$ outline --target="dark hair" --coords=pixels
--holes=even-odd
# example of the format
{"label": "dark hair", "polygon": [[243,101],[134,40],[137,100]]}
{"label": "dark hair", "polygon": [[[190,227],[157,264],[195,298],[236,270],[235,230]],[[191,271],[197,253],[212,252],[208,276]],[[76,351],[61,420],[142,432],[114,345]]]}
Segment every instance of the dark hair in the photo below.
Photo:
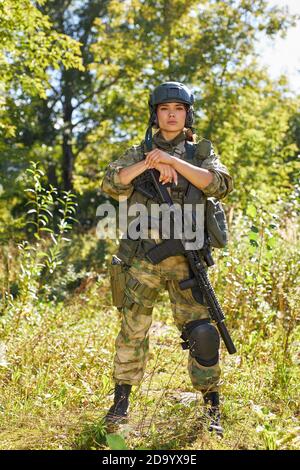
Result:
{"label": "dark hair", "polygon": [[196,143],[197,138],[197,134],[195,133],[193,128],[184,128],[184,131],[186,135],[186,140],[190,141],[194,143]]}
{"label": "dark hair", "polygon": [[[186,136],[186,140],[191,141],[191,142],[196,143],[196,141],[197,135],[195,133],[193,128],[191,127],[189,128],[184,128],[184,129]],[[186,111],[186,113],[188,113],[190,106],[188,104],[184,104]]]}

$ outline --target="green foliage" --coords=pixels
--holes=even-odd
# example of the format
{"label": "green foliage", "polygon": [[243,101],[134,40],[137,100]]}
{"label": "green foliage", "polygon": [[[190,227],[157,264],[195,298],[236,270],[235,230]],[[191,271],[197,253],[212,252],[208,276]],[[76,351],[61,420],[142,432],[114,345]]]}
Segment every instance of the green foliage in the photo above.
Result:
{"label": "green foliage", "polygon": [[296,155],[295,136],[299,127],[296,117],[299,104],[297,99],[288,97],[288,88],[284,78],[277,82],[272,82],[256,62],[254,50],[258,35],[284,34],[296,19],[283,9],[268,6],[266,1],[246,2],[188,2],[181,0],[174,2],[144,2],[131,0],[129,4],[113,0],[96,3],[90,0],[79,7],[76,2],[66,3],[55,0],[46,0],[35,11],[26,16],[28,23],[41,24],[41,31],[45,20],[51,31],[47,36],[51,42],[51,33],[75,42],[79,37],[82,44],[81,51],[84,71],[74,62],[70,70],[55,52],[57,63],[49,63],[47,70],[51,79],[51,86],[45,98],[31,97],[21,92],[9,98],[6,114],[16,127],[15,136],[5,143],[2,154],[6,162],[0,172],[6,174],[6,168],[12,165],[17,173],[23,160],[42,160],[50,183],[68,190],[72,185],[81,196],[86,191],[97,191],[106,163],[122,153],[130,143],[138,143],[143,138],[148,117],[147,100],[149,91],[160,82],[168,79],[186,81],[196,92],[196,127],[200,136],[211,138],[224,161],[236,175],[236,192],[231,195],[231,202],[245,207],[246,199],[240,192],[250,181],[251,187],[260,188],[269,203],[274,192],[268,189],[273,185],[287,193],[295,181],[296,169]]}
{"label": "green foliage", "polygon": [[[11,93],[10,91],[17,93],[22,90],[31,96],[39,96],[46,99],[46,89],[50,87],[49,80],[48,68],[52,67],[56,70],[61,62],[67,68],[74,67],[84,70],[81,61],[79,43],[68,36],[60,34],[53,29],[48,17],[42,14],[38,7],[45,1],[39,0],[36,7],[31,0],[16,1],[12,0],[2,0],[0,7],[0,67],[1,75],[0,86],[1,92]],[[0,125],[0,136],[10,137],[15,135],[15,126],[13,121],[4,113],[5,99],[0,104],[0,115],[3,119]]]}
{"label": "green foliage", "polygon": [[[161,296],[154,310],[154,328],[151,332],[152,346],[144,380],[139,388],[135,386],[132,393],[129,424],[113,431],[105,429],[102,419],[111,403],[113,386],[111,379],[111,362],[114,352],[114,341],[119,329],[118,313],[111,306],[111,293],[105,269],[101,267],[96,279],[60,303],[48,302],[47,295],[39,295],[38,303],[34,298],[26,305],[16,330],[14,318],[7,314],[2,317],[0,376],[1,388],[0,402],[3,412],[2,448],[54,448],[107,449],[117,444],[107,436],[114,433],[125,438],[127,449],[295,449],[299,447],[297,424],[298,373],[300,332],[297,320],[299,316],[299,292],[297,280],[299,276],[298,222],[287,223],[283,218],[271,232],[277,232],[276,243],[272,248],[272,257],[265,257],[269,250],[264,242],[253,251],[248,237],[253,225],[263,234],[269,222],[280,209],[280,202],[267,216],[254,197],[249,204],[248,214],[236,214],[236,223],[231,226],[231,238],[228,248],[214,254],[216,265],[209,273],[227,317],[227,324],[238,350],[237,355],[229,356],[222,345],[222,410],[225,436],[222,442],[207,432],[201,397],[192,387],[186,369],[186,352],[181,349],[178,332],[173,323],[167,295]],[[86,235],[86,241],[89,251],[91,240]],[[250,204],[257,210],[250,209]]]}
{"label": "green foliage", "polygon": [[128,448],[124,439],[121,435],[117,434],[107,434],[106,438],[107,442],[108,445],[111,450],[128,450]]}
{"label": "green foliage", "polygon": [[95,450],[105,443],[107,436],[105,426],[102,421],[90,424],[86,424],[83,430],[80,435],[76,437],[75,443],[76,449],[80,449],[84,450],[88,449],[91,450]]}
{"label": "green foliage", "polygon": [[[26,224],[31,226],[31,234],[38,241],[32,242],[25,240],[18,244],[19,252],[19,261],[20,265],[18,278],[19,284],[18,288],[19,294],[19,300],[15,303],[12,296],[7,291],[3,305],[3,314],[9,306],[12,317],[17,312],[18,321],[23,307],[32,301],[37,301],[39,292],[45,284],[48,275],[52,275],[63,262],[61,255],[65,242],[69,242],[72,240],[65,236],[72,228],[72,222],[78,221],[72,215],[77,212],[75,208],[77,204],[73,199],[75,195],[69,192],[64,192],[62,197],[57,196],[58,192],[56,188],[51,187],[48,191],[42,186],[41,179],[44,175],[43,171],[39,169],[36,163],[32,162],[32,167],[27,169],[28,178],[28,182],[32,186],[24,190],[30,195],[30,200],[26,204],[31,205],[27,212],[27,219]],[[51,226],[54,216],[54,207],[59,204],[57,211],[58,215],[55,228]],[[21,301],[21,308],[18,307]]]}
{"label": "green foliage", "polygon": [[[290,127],[290,121],[297,111],[299,100],[286,98],[287,87],[279,83],[275,88],[264,72],[254,69],[255,63],[238,72],[226,72],[222,88],[224,92],[215,96],[216,83],[206,89],[204,100],[208,110],[207,116],[202,123],[204,135],[213,140],[224,162],[235,175],[234,184],[236,190],[231,197],[232,202],[240,207],[245,207],[247,203],[248,192],[253,189],[257,192],[266,205],[274,202],[280,196],[285,197],[293,188],[297,181],[297,174],[299,170],[298,148],[295,139],[295,134]],[[248,191],[242,191],[246,187]]]}

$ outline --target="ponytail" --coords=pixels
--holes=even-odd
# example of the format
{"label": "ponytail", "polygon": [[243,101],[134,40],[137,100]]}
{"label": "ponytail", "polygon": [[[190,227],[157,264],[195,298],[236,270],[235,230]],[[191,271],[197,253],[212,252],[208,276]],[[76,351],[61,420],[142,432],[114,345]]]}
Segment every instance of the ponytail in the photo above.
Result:
{"label": "ponytail", "polygon": [[194,131],[195,130],[191,127],[192,128],[184,128],[184,131],[186,136],[186,140],[190,141],[194,143],[196,143],[197,135]]}

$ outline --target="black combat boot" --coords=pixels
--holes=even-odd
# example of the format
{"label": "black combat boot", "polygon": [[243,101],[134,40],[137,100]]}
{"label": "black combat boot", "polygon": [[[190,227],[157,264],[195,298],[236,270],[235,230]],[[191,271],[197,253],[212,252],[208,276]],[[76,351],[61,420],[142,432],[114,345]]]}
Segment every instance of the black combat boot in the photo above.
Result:
{"label": "black combat boot", "polygon": [[207,393],[203,393],[204,402],[206,406],[210,422],[209,429],[208,427],[209,432],[213,432],[215,431],[218,436],[223,437],[223,429],[220,422],[219,398],[219,393],[217,392],[205,392]]}
{"label": "black combat boot", "polygon": [[108,423],[116,423],[126,419],[127,417],[127,412],[129,404],[129,396],[131,391],[132,385],[126,384],[116,384],[115,387],[114,403],[113,404],[105,417],[105,421],[108,425]]}

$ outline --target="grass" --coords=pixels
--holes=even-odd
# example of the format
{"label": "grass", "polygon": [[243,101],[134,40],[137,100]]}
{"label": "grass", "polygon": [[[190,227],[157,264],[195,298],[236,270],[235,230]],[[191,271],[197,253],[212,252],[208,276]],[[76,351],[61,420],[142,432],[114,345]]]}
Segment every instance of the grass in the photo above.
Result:
{"label": "grass", "polygon": [[108,280],[101,277],[85,294],[75,294],[66,302],[57,305],[40,303],[36,311],[31,313],[30,321],[23,319],[17,331],[11,332],[6,344],[7,365],[0,368],[1,390],[1,419],[0,432],[2,449],[108,449],[106,433],[117,432],[123,436],[128,448],[165,449],[291,449],[299,447],[297,415],[297,371],[293,356],[296,352],[297,332],[292,332],[290,352],[287,358],[282,352],[283,330],[280,324],[274,326],[274,335],[265,338],[256,331],[245,334],[241,331],[234,331],[234,339],[238,346],[238,355],[230,356],[222,349],[222,409],[225,434],[223,441],[206,431],[201,396],[191,387],[186,369],[187,353],[181,350],[178,334],[172,323],[170,308],[165,306],[165,293],[161,297],[159,305],[155,308],[151,349],[147,370],[141,386],[133,389],[129,423],[113,430],[106,430],[102,423],[102,419],[112,400],[113,384],[110,377],[113,355],[114,339],[118,331],[119,320],[117,311],[111,307]]}
{"label": "grass", "polygon": [[[34,269],[28,269],[26,297],[22,297],[22,290],[18,287],[19,259],[14,247],[8,247],[11,256],[0,273],[2,284],[2,305],[0,351],[0,449],[107,449],[116,445],[136,449],[299,449],[299,340],[299,241],[294,231],[291,239],[286,239],[287,232],[274,243],[271,253],[265,246],[249,247],[248,230],[249,223],[238,221],[228,249],[214,254],[216,265],[210,271],[210,276],[227,318],[227,324],[237,348],[237,354],[230,356],[222,344],[221,353],[222,378],[221,389],[221,405],[224,439],[209,434],[201,396],[191,385],[187,370],[187,352],[181,349],[179,334],[174,324],[166,292],[162,292],[153,313],[149,359],[143,381],[139,387],[133,387],[130,405],[130,418],[128,423],[109,429],[104,428],[103,418],[112,401],[114,385],[111,376],[115,341],[120,325],[120,314],[111,304],[110,287],[105,264],[114,248],[107,245],[106,258],[98,262],[92,255],[93,251],[104,254],[103,248],[96,247],[91,233],[76,236],[61,268],[47,285],[43,295],[35,296]],[[14,285],[15,292],[8,307],[3,294],[8,284]],[[83,271],[87,259],[88,272]]]}

